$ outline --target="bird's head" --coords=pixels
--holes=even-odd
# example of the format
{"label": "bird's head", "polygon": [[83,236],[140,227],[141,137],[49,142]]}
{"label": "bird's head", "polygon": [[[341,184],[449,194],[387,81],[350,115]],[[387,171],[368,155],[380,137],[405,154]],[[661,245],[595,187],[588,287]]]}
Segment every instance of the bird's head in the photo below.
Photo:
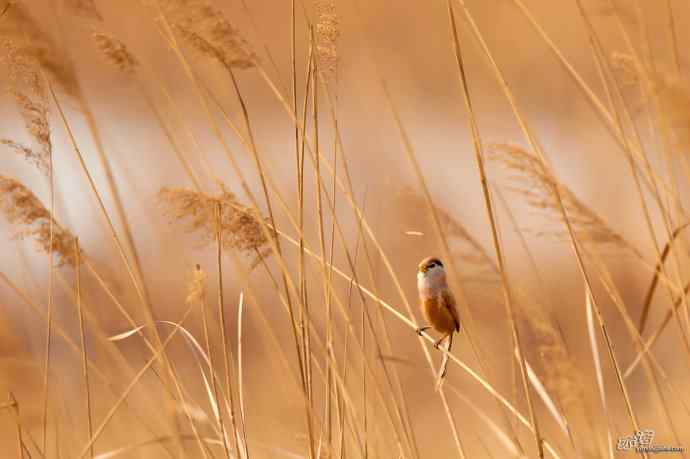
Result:
{"label": "bird's head", "polygon": [[446,275],[443,263],[437,257],[428,257],[420,262],[417,269],[417,275],[418,281],[423,282],[426,284],[431,284],[438,286],[444,285],[446,281]]}

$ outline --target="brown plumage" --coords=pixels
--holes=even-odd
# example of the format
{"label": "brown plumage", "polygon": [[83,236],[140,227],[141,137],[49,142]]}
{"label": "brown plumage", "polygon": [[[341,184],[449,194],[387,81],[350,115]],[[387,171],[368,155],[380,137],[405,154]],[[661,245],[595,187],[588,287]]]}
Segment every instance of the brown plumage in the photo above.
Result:
{"label": "brown plumage", "polygon": [[449,291],[442,291],[439,295],[434,297],[421,299],[422,303],[422,311],[425,318],[430,325],[437,331],[441,333],[445,336],[451,334],[455,331],[459,331],[459,322],[454,295]]}

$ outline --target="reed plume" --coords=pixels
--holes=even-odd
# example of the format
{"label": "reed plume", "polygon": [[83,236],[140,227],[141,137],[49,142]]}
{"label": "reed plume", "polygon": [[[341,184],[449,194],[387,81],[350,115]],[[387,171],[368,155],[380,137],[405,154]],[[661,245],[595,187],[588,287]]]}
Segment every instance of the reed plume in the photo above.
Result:
{"label": "reed plume", "polygon": [[205,285],[207,277],[206,273],[202,270],[200,265],[197,264],[193,270],[191,271],[187,285],[187,292],[186,303],[190,305],[195,304],[203,304],[205,293]]}
{"label": "reed plume", "polygon": [[38,145],[38,149],[30,147],[11,139],[0,139],[0,143],[12,149],[38,168],[45,176],[50,174],[52,147],[50,127],[48,120],[48,105],[46,89],[36,59],[10,41],[6,41],[2,43],[3,53],[0,62],[4,63],[9,72],[10,82],[8,90],[15,100],[25,125],[28,132]]}
{"label": "reed plume", "polygon": [[159,193],[159,199],[167,208],[166,213],[173,221],[187,220],[187,231],[200,233],[204,239],[203,244],[208,245],[214,243],[216,235],[216,220],[215,211],[219,202],[221,209],[220,222],[222,237],[222,245],[224,250],[236,250],[245,255],[253,258],[253,264],[257,263],[267,252],[268,240],[262,230],[261,216],[252,209],[241,204],[237,199],[234,194],[224,189],[216,196],[212,196],[192,190],[177,188],[162,188]]}
{"label": "reed plume", "polygon": [[315,28],[316,54],[322,71],[331,74],[335,74],[337,66],[337,48],[336,43],[340,34],[339,27],[339,20],[336,11],[335,2],[332,0],[315,0],[314,5],[317,17],[317,22]]}
{"label": "reed plume", "polygon": [[[76,254],[74,250],[74,236],[54,219],[50,212],[34,194],[31,190],[17,180],[0,174],[0,209],[9,222],[18,228],[16,238],[33,238],[41,250],[46,253],[53,252],[58,258],[58,266],[66,265],[75,266],[76,262]],[[52,244],[50,230],[52,220],[54,233]]]}
{"label": "reed plume", "polygon": [[[508,189],[523,197],[531,207],[558,223],[562,223],[562,216],[557,199],[553,192],[554,188],[558,189],[564,206],[574,230],[581,242],[613,247],[629,247],[624,239],[617,233],[592,209],[585,204],[567,187],[546,169],[538,157],[515,145],[503,144],[495,144],[489,150],[489,159],[500,164],[510,173]],[[536,232],[537,236],[551,235],[563,238],[567,236],[563,225],[559,225],[557,229]]]}
{"label": "reed plume", "polygon": [[234,68],[247,69],[255,66],[256,56],[248,43],[242,36],[239,31],[229,20],[224,17],[223,13],[206,0],[168,0],[161,3],[166,16],[174,30],[197,51],[214,59],[227,68]]}
{"label": "reed plume", "polygon": [[97,6],[93,0],[65,0],[65,5],[67,9],[77,16],[83,17],[83,18],[100,22],[102,22],[103,18],[99,11]]}
{"label": "reed plume", "polygon": [[70,94],[74,94],[78,86],[76,76],[65,55],[48,34],[43,31],[33,18],[23,3],[14,3],[8,11],[0,24],[0,37],[13,43],[19,52],[36,60],[44,71]]}
{"label": "reed plume", "polygon": [[110,34],[103,32],[95,32],[91,35],[97,47],[106,61],[117,68],[121,71],[128,74],[134,73],[138,67],[139,63],[135,56],[129,51],[125,44]]}

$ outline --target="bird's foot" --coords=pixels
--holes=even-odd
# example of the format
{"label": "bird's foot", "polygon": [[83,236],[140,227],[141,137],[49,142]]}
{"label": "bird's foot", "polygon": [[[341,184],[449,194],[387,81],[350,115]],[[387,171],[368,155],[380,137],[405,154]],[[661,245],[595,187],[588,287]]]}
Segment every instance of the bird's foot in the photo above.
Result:
{"label": "bird's foot", "polygon": [[422,336],[422,333],[428,329],[432,327],[429,326],[425,326],[425,327],[418,328],[416,329],[416,333],[420,336]]}
{"label": "bird's foot", "polygon": [[440,350],[440,344],[442,343],[445,338],[445,337],[446,336],[442,337],[436,341],[435,340],[434,347],[438,350]]}

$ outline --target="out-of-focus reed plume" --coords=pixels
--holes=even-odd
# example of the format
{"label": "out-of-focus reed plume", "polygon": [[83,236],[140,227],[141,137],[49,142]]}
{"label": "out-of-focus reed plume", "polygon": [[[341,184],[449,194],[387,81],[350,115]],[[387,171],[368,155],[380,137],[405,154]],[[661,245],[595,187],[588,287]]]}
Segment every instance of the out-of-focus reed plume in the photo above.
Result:
{"label": "out-of-focus reed plume", "polygon": [[92,35],[98,49],[106,61],[125,73],[131,74],[135,72],[139,64],[135,56],[131,54],[125,44],[110,34],[103,32],[94,32]]}
{"label": "out-of-focus reed plume", "polygon": [[323,72],[332,75],[336,73],[337,65],[337,40],[340,34],[339,25],[339,19],[336,13],[336,6],[334,0],[315,0],[314,5],[317,17],[317,20],[315,28],[316,52],[320,66]]}
{"label": "out-of-focus reed plume", "polygon": [[2,54],[0,62],[4,63],[9,72],[10,82],[8,90],[15,98],[26,128],[37,144],[38,148],[29,147],[11,139],[0,139],[0,143],[12,149],[38,168],[45,176],[50,174],[52,147],[48,117],[48,105],[46,89],[36,59],[24,50],[17,47],[14,42],[6,41],[2,43]]}
{"label": "out-of-focus reed plume", "polygon": [[205,285],[207,277],[206,273],[202,270],[200,265],[196,265],[189,275],[189,280],[187,286],[187,293],[186,302],[189,304],[202,304],[205,296]]}
{"label": "out-of-focus reed plume", "polygon": [[216,60],[227,68],[250,68],[255,66],[256,56],[248,43],[242,36],[237,28],[225,17],[223,13],[206,0],[167,0],[160,3],[164,12],[173,29],[192,46],[198,51]]}
{"label": "out-of-focus reed plume", "polygon": [[[0,175],[0,209],[10,223],[16,226],[18,230],[16,236],[20,238],[30,237],[34,239],[41,250],[46,253],[53,252],[58,258],[58,265],[69,265],[74,266],[76,262],[76,255],[74,251],[74,236],[67,230],[62,228],[32,191],[20,182],[12,178]],[[51,221],[53,225],[53,242],[52,247],[50,231]]]}
{"label": "out-of-focus reed plume", "polygon": [[553,190],[557,187],[569,219],[580,242],[588,243],[621,248],[628,246],[624,239],[609,227],[607,223],[592,209],[578,199],[576,195],[567,187],[558,181],[543,165],[539,158],[516,145],[502,144],[495,144],[490,147],[489,156],[491,160],[502,165],[510,173],[508,189],[523,197],[530,206],[559,224],[557,229],[536,232],[536,235],[555,235],[563,238],[567,234],[563,224],[557,199]]}
{"label": "out-of-focus reed plume", "polygon": [[173,221],[182,220],[188,221],[187,229],[191,232],[199,232],[204,238],[204,244],[211,244],[216,238],[216,220],[215,215],[217,204],[221,206],[220,222],[223,248],[227,250],[236,250],[248,256],[253,257],[255,263],[264,255],[263,251],[269,243],[262,229],[261,217],[252,209],[241,204],[233,194],[225,189],[216,196],[181,188],[162,188],[159,193],[160,200],[167,208],[166,213]]}
{"label": "out-of-focus reed plume", "polygon": [[15,2],[11,6],[0,24],[0,37],[13,42],[20,52],[35,59],[52,80],[58,83],[68,93],[73,94],[77,86],[76,76],[65,55],[52,39],[35,21],[23,3]]}
{"label": "out-of-focus reed plume", "polygon": [[103,18],[99,11],[97,6],[93,0],[65,0],[65,5],[68,10],[74,14],[83,18],[100,22],[103,21]]}

